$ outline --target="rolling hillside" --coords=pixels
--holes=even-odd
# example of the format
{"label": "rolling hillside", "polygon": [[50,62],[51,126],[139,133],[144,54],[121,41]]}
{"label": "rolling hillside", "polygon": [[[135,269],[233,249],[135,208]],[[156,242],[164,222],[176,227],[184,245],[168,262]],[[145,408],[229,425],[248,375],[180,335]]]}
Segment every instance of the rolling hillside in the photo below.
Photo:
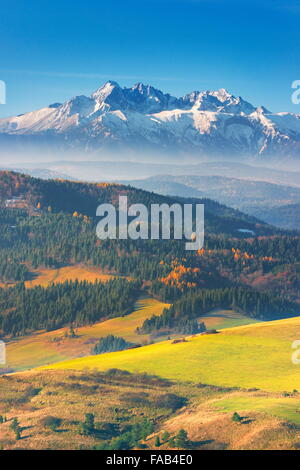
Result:
{"label": "rolling hillside", "polygon": [[[7,418],[0,425],[0,447],[5,449],[60,448],[88,449],[97,448],[157,448],[155,443],[159,434],[162,449],[174,448],[177,433],[184,427],[194,449],[298,448],[299,370],[291,361],[291,345],[300,327],[299,306],[299,237],[273,228],[252,217],[208,199],[165,197],[124,185],[82,183],[62,181],[45,181],[14,173],[1,172],[0,278],[4,287],[0,292],[1,337],[7,344],[7,368],[0,371],[0,415]],[[95,209],[101,201],[116,203],[120,194],[129,196],[129,201],[145,203],[204,202],[206,207],[206,231],[205,248],[188,254],[180,241],[109,240],[98,241],[95,232]],[[135,349],[90,356],[100,338],[116,335],[134,344]],[[96,427],[88,436],[82,431],[86,415],[94,416]],[[18,419],[22,439],[16,439],[11,427],[14,418]],[[140,426],[146,426],[141,440],[127,441]],[[207,329],[218,329],[216,334],[200,334],[204,322]],[[240,422],[234,422],[232,418],[234,412],[240,413]],[[267,322],[262,320],[280,318],[289,315],[295,317]],[[6,207],[7,199],[18,205],[23,207]],[[49,428],[52,419],[59,423],[57,429]],[[166,430],[171,438],[163,438]]]}
{"label": "rolling hillside", "polygon": [[284,183],[276,184],[260,181],[241,179],[219,176],[198,176],[190,174],[185,176],[159,175],[141,180],[126,181],[126,184],[130,184],[135,187],[165,195],[181,197],[210,198],[217,201],[265,221],[266,222],[284,229],[300,230],[299,213],[300,189],[292,186],[282,185]]}
{"label": "rolling hillside", "polygon": [[[167,312],[161,322],[136,326],[148,328],[139,332],[151,334],[153,339],[200,332],[198,319],[209,327],[234,326],[256,320],[274,319],[289,315],[298,315],[299,238],[283,233],[244,214],[208,199],[186,199],[165,197],[127,186],[114,184],[94,184],[64,181],[46,181],[10,172],[1,172],[0,196],[4,207],[0,208],[1,226],[0,257],[0,279],[3,286],[15,284],[11,291],[0,290],[0,336],[10,342],[26,335],[30,336],[44,329],[51,333],[59,328],[84,327],[130,312],[137,297],[146,292],[166,304],[175,303],[177,311]],[[128,195],[130,202],[142,202],[148,206],[153,203],[200,202],[205,203],[205,249],[187,253],[182,241],[130,240],[97,240],[95,229],[95,210],[99,202],[117,203],[118,195]],[[16,362],[17,367],[40,365],[62,359],[75,357],[79,350],[68,355],[62,346],[56,348],[46,346],[44,358],[37,364],[24,356],[24,364]],[[104,281],[115,277],[119,280],[108,284],[107,289],[95,284],[95,280]],[[131,287],[122,278],[134,279],[137,283]],[[23,209],[5,206],[15,204],[22,202]],[[124,287],[131,290],[130,299],[124,295]],[[88,304],[87,292],[96,299]],[[84,348],[83,356],[89,353],[88,348]],[[227,310],[236,312],[231,318]],[[216,308],[217,316],[210,314]],[[58,338],[53,342],[62,343]]]}
{"label": "rolling hillside", "polygon": [[95,218],[98,205],[104,203],[118,204],[118,195],[128,196],[128,204],[139,203],[144,204],[148,207],[152,204],[195,203],[205,203],[206,227],[206,232],[221,232],[241,236],[237,229],[242,228],[254,231],[258,234],[265,234],[273,232],[272,228],[264,224],[254,217],[248,216],[237,210],[225,206],[207,198],[202,199],[169,197],[156,194],[129,186],[119,184],[74,182],[65,180],[44,180],[17,173],[6,171],[0,171],[0,205],[5,206],[8,200],[22,199],[24,209],[31,213],[35,210],[34,215],[38,215],[37,209],[42,213],[52,212],[57,213],[62,212],[72,214],[76,213],[90,217]]}
{"label": "rolling hillside", "polygon": [[[167,335],[162,336],[158,336],[147,334],[137,334],[136,328],[141,327],[144,321],[154,315],[161,315],[163,309],[170,305],[146,296],[139,299],[136,303],[134,311],[126,316],[109,319],[90,326],[76,328],[76,337],[71,339],[68,335],[68,328],[64,328],[49,332],[39,332],[26,337],[16,338],[7,342],[7,369],[14,371],[25,370],[48,364],[50,365],[59,361],[81,357],[88,356],[99,338],[104,337],[110,334],[124,338],[126,341],[139,344],[146,344],[151,341],[159,342],[166,339]],[[250,318],[232,311],[219,311],[217,310],[201,318],[201,321],[204,321],[207,328],[215,328],[222,329],[235,326],[254,323],[256,320]],[[171,338],[179,338],[180,334],[170,334]]]}
{"label": "rolling hillside", "polygon": [[146,372],[177,381],[189,381],[193,383],[202,383],[230,387],[259,388],[272,391],[292,391],[299,388],[299,370],[291,361],[292,350],[291,345],[295,338],[297,330],[300,326],[300,317],[289,319],[225,329],[218,334],[212,335],[199,335],[188,338],[186,342],[175,344],[169,341],[143,347],[138,349],[106,354],[57,363],[47,367],[51,369],[76,370],[91,369],[106,370],[115,367],[131,371]]}
{"label": "rolling hillside", "polygon": [[123,337],[129,342],[146,343],[149,341],[149,335],[137,335],[136,328],[141,326],[144,320],[154,315],[160,315],[167,304],[158,301],[152,298],[144,297],[137,301],[134,311],[126,316],[109,319],[90,326],[82,327],[76,329],[76,338],[71,338],[67,336],[68,328],[64,328],[49,332],[38,332],[27,337],[19,338],[12,340],[7,343],[7,368],[15,371],[33,368],[41,365],[50,364],[61,360],[85,356],[89,355],[92,349],[99,338],[112,334]]}
{"label": "rolling hillside", "polygon": [[[300,325],[300,317],[267,323],[259,323],[222,330],[218,334],[188,337],[185,342],[174,344],[169,341],[131,350],[78,359],[7,376],[0,377],[0,413],[5,414],[7,421],[0,425],[0,445],[6,449],[66,449],[119,449],[131,449],[136,447],[126,441],[128,430],[139,423],[153,423],[137,448],[156,449],[158,436],[161,450],[175,449],[174,439],[182,428],[186,431],[190,448],[201,450],[248,449],[297,449],[299,445],[299,412],[300,400],[298,367],[291,362],[291,344]],[[89,434],[83,434],[80,429],[87,413],[93,414],[96,424],[95,430]],[[15,440],[10,426],[13,418],[17,416],[22,436],[20,441]],[[48,417],[55,417],[58,423],[56,430],[46,426]],[[172,409],[166,402],[175,398],[179,404]]]}
{"label": "rolling hillside", "polygon": [[[105,373],[94,371],[82,371],[46,370],[15,374],[8,377],[0,377],[0,414],[6,416],[6,421],[0,425],[0,445],[3,450],[16,449],[64,449],[89,450],[94,448],[109,449],[134,449],[138,448],[158,450],[156,443],[157,435],[160,439],[159,450],[170,450],[178,447],[172,440],[182,428],[186,431],[189,439],[188,448],[200,450],[249,449],[297,449],[299,445],[299,416],[300,394],[295,393],[288,397],[283,394],[269,392],[240,390],[187,383],[172,383],[152,376],[133,374],[112,370]],[[147,425],[147,430],[139,445],[128,442],[128,430],[142,424]],[[95,430],[89,435],[84,435],[81,431],[86,414],[93,415],[95,422]],[[18,419],[22,439],[16,440],[11,427],[14,418]],[[176,397],[178,404],[172,409],[168,407],[166,400]],[[234,422],[232,418],[234,412],[239,412],[240,422]],[[46,423],[54,419],[58,426],[53,429]]]}

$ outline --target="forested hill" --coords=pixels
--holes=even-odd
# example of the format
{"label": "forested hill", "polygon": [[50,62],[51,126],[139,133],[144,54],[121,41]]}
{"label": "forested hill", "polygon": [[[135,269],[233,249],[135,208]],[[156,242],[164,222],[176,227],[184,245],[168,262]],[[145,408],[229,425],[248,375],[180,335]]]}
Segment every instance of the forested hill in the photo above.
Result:
{"label": "forested hill", "polygon": [[[51,329],[75,322],[79,325],[88,324],[101,320],[104,315],[125,314],[127,309],[132,309],[135,298],[144,288],[153,296],[176,306],[163,314],[162,318],[149,321],[143,326],[144,330],[159,334],[161,329],[176,328],[178,332],[197,332],[196,316],[205,313],[208,307],[240,309],[245,314],[260,318],[269,318],[273,313],[276,317],[299,314],[300,236],[282,232],[245,215],[207,199],[188,199],[170,198],[130,187],[116,184],[94,184],[71,182],[62,180],[46,181],[11,172],[1,172],[0,177],[0,281],[0,335],[21,335],[42,328]],[[205,240],[203,249],[189,252],[185,250],[185,240],[98,240],[96,234],[96,209],[99,203],[118,203],[118,195],[128,195],[128,203],[142,203],[148,206],[152,203],[205,203]],[[32,279],[38,269],[56,269],[77,264],[94,267],[102,272],[134,279],[138,284],[124,284],[119,280],[105,287],[68,284],[58,287],[36,287],[30,291],[24,290],[23,282]],[[86,295],[95,299],[95,309],[91,302],[88,309],[84,308]]]}
{"label": "forested hill", "polygon": [[129,204],[141,203],[147,206],[153,203],[161,204],[163,203],[172,204],[176,202],[182,203],[205,203],[205,228],[207,232],[219,234],[223,233],[243,237],[248,232],[240,232],[239,230],[251,230],[257,235],[269,235],[276,232],[273,228],[253,217],[244,214],[234,209],[227,207],[209,199],[182,198],[162,196],[157,194],[132,187],[113,183],[93,183],[75,182],[64,180],[44,180],[31,177],[27,175],[8,171],[0,171],[0,204],[4,207],[8,200],[19,198],[20,200],[15,202],[15,206],[34,212],[40,211],[41,213],[50,211],[54,213],[62,212],[71,214],[76,213],[84,216],[95,217],[97,206],[102,203],[118,204],[118,195],[127,195]]}

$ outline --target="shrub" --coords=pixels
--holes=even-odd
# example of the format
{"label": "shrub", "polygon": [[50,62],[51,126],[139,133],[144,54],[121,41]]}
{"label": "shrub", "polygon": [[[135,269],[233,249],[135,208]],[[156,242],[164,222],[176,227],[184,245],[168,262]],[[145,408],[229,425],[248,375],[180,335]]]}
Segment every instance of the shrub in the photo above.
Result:
{"label": "shrub", "polygon": [[89,429],[94,430],[95,426],[95,421],[94,423],[95,418],[93,414],[91,413],[87,413],[85,416],[85,423],[88,427]]}
{"label": "shrub", "polygon": [[129,348],[133,346],[133,343],[130,343],[124,340],[124,338],[118,337],[111,335],[109,335],[105,337],[100,339],[93,349],[93,354],[98,355],[98,354],[102,354],[108,352],[112,352],[124,350]]}
{"label": "shrub", "polygon": [[41,424],[48,428],[49,428],[54,431],[61,425],[62,420],[59,418],[52,416],[46,416],[41,420]]}
{"label": "shrub", "polygon": [[79,434],[86,436],[90,435],[95,433],[95,419],[94,414],[91,413],[87,413],[85,416],[85,421],[79,425],[79,429],[78,427]]}
{"label": "shrub", "polygon": [[144,392],[137,392],[139,393],[131,392],[121,394],[120,399],[123,401],[134,406],[144,406],[149,405],[149,401],[148,398],[149,394]]}
{"label": "shrub", "polygon": [[177,447],[185,449],[189,448],[191,445],[191,443],[188,438],[187,432],[183,429],[181,429],[178,433],[175,438],[175,443],[176,447]]}
{"label": "shrub", "polygon": [[92,432],[90,428],[85,424],[87,423],[80,423],[79,428],[78,426],[78,431],[80,435],[84,436],[88,436],[92,434]]}
{"label": "shrub", "polygon": [[15,428],[14,433],[15,431],[15,436],[16,440],[20,440],[21,436],[21,429],[19,426]]}
{"label": "shrub", "polygon": [[186,405],[187,401],[186,398],[171,393],[167,393],[159,396],[154,400],[155,406],[159,407],[160,408],[164,408],[171,409],[173,412],[181,408]]}
{"label": "shrub", "polygon": [[131,438],[130,434],[126,434],[122,435],[113,439],[112,440],[109,447],[110,450],[129,450],[131,447]]}
{"label": "shrub", "polygon": [[114,437],[118,436],[119,432],[119,427],[117,424],[109,422],[103,422],[97,424],[96,429],[97,433],[101,439],[105,439],[104,440],[113,438]]}
{"label": "shrub", "polygon": [[241,422],[242,418],[237,412],[234,412],[232,416],[232,421],[237,422]]}
{"label": "shrub", "polygon": [[17,418],[13,418],[11,423],[10,427],[14,432],[15,430],[16,429],[17,429],[19,425],[18,419]]}
{"label": "shrub", "polygon": [[162,441],[164,442],[168,441],[170,437],[170,433],[166,431],[164,431],[162,435]]}
{"label": "shrub", "polygon": [[120,369],[114,368],[110,368],[112,369],[108,369],[105,373],[105,375],[113,377],[116,376],[131,376],[132,374],[128,371]]}

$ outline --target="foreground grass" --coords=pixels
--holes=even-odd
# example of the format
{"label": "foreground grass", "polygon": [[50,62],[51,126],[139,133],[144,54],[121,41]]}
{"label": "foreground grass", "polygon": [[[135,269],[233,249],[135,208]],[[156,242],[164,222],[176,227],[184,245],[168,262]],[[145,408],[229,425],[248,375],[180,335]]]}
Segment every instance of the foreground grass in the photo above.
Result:
{"label": "foreground grass", "polygon": [[[0,415],[5,416],[6,421],[0,424],[0,449],[91,449],[95,446],[107,447],[111,445],[112,439],[130,430],[131,426],[145,419],[153,424],[153,432],[142,443],[145,448],[158,450],[155,443],[157,434],[162,444],[160,449],[174,448],[169,441],[163,438],[166,430],[172,438],[181,428],[186,430],[192,446],[197,449],[294,449],[300,445],[297,411],[300,403],[300,394],[294,394],[290,398],[278,393],[244,390],[185,383],[174,383],[147,375],[129,374],[114,370],[103,373],[96,371],[48,371],[31,371],[0,377]],[[80,426],[88,412],[95,416],[96,431],[89,435],[81,435]],[[184,400],[175,410],[160,404],[158,400],[170,394]],[[51,429],[45,425],[45,416],[59,419],[60,423],[57,429]],[[18,441],[11,427],[13,419],[17,417],[21,432],[21,437]],[[237,423],[232,420],[233,411],[239,411],[243,421]]]}
{"label": "foreground grass", "polygon": [[254,411],[264,412],[264,413],[284,419],[300,427],[300,394],[296,393],[294,396],[288,397],[284,397],[254,396],[237,396],[215,402],[213,405],[217,410],[227,412],[227,413],[238,412],[242,414]]}
{"label": "foreground grass", "polygon": [[81,358],[58,363],[47,367],[53,369],[89,369],[105,370],[116,367],[130,371],[143,371],[173,380],[194,383],[199,382],[228,387],[258,388],[273,391],[292,391],[299,388],[299,366],[294,365],[291,360],[291,342],[297,338],[297,333],[300,329],[300,317],[227,329],[215,335],[198,336],[190,337],[187,342],[173,344],[170,340],[137,349]]}

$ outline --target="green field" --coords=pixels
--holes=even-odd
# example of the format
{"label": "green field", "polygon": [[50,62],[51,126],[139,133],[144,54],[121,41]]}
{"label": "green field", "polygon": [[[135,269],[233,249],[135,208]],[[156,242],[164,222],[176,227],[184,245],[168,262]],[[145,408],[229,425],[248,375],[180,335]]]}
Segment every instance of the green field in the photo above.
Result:
{"label": "green field", "polygon": [[208,330],[209,329],[220,329],[231,328],[260,322],[256,319],[251,318],[239,313],[232,310],[215,310],[204,316],[199,317],[199,320],[204,322]]}
{"label": "green field", "polygon": [[243,397],[235,396],[213,403],[213,407],[220,411],[224,411],[229,413],[238,412],[242,414],[253,411],[263,412],[270,415],[283,419],[285,419],[299,426],[300,426],[300,398],[298,397],[277,398],[265,396],[262,397],[256,396],[251,397],[247,396]]}
{"label": "green field", "polygon": [[80,370],[89,368],[103,370],[115,368],[152,373],[167,378],[183,382],[202,383],[229,387],[256,388],[273,391],[292,391],[300,388],[300,368],[292,363],[291,358],[292,351],[291,343],[300,336],[300,317],[265,323],[259,323],[222,330],[219,334],[189,337],[186,343],[173,344],[169,341],[150,345],[138,349],[87,357],[61,362],[47,367],[53,369],[75,369]]}

